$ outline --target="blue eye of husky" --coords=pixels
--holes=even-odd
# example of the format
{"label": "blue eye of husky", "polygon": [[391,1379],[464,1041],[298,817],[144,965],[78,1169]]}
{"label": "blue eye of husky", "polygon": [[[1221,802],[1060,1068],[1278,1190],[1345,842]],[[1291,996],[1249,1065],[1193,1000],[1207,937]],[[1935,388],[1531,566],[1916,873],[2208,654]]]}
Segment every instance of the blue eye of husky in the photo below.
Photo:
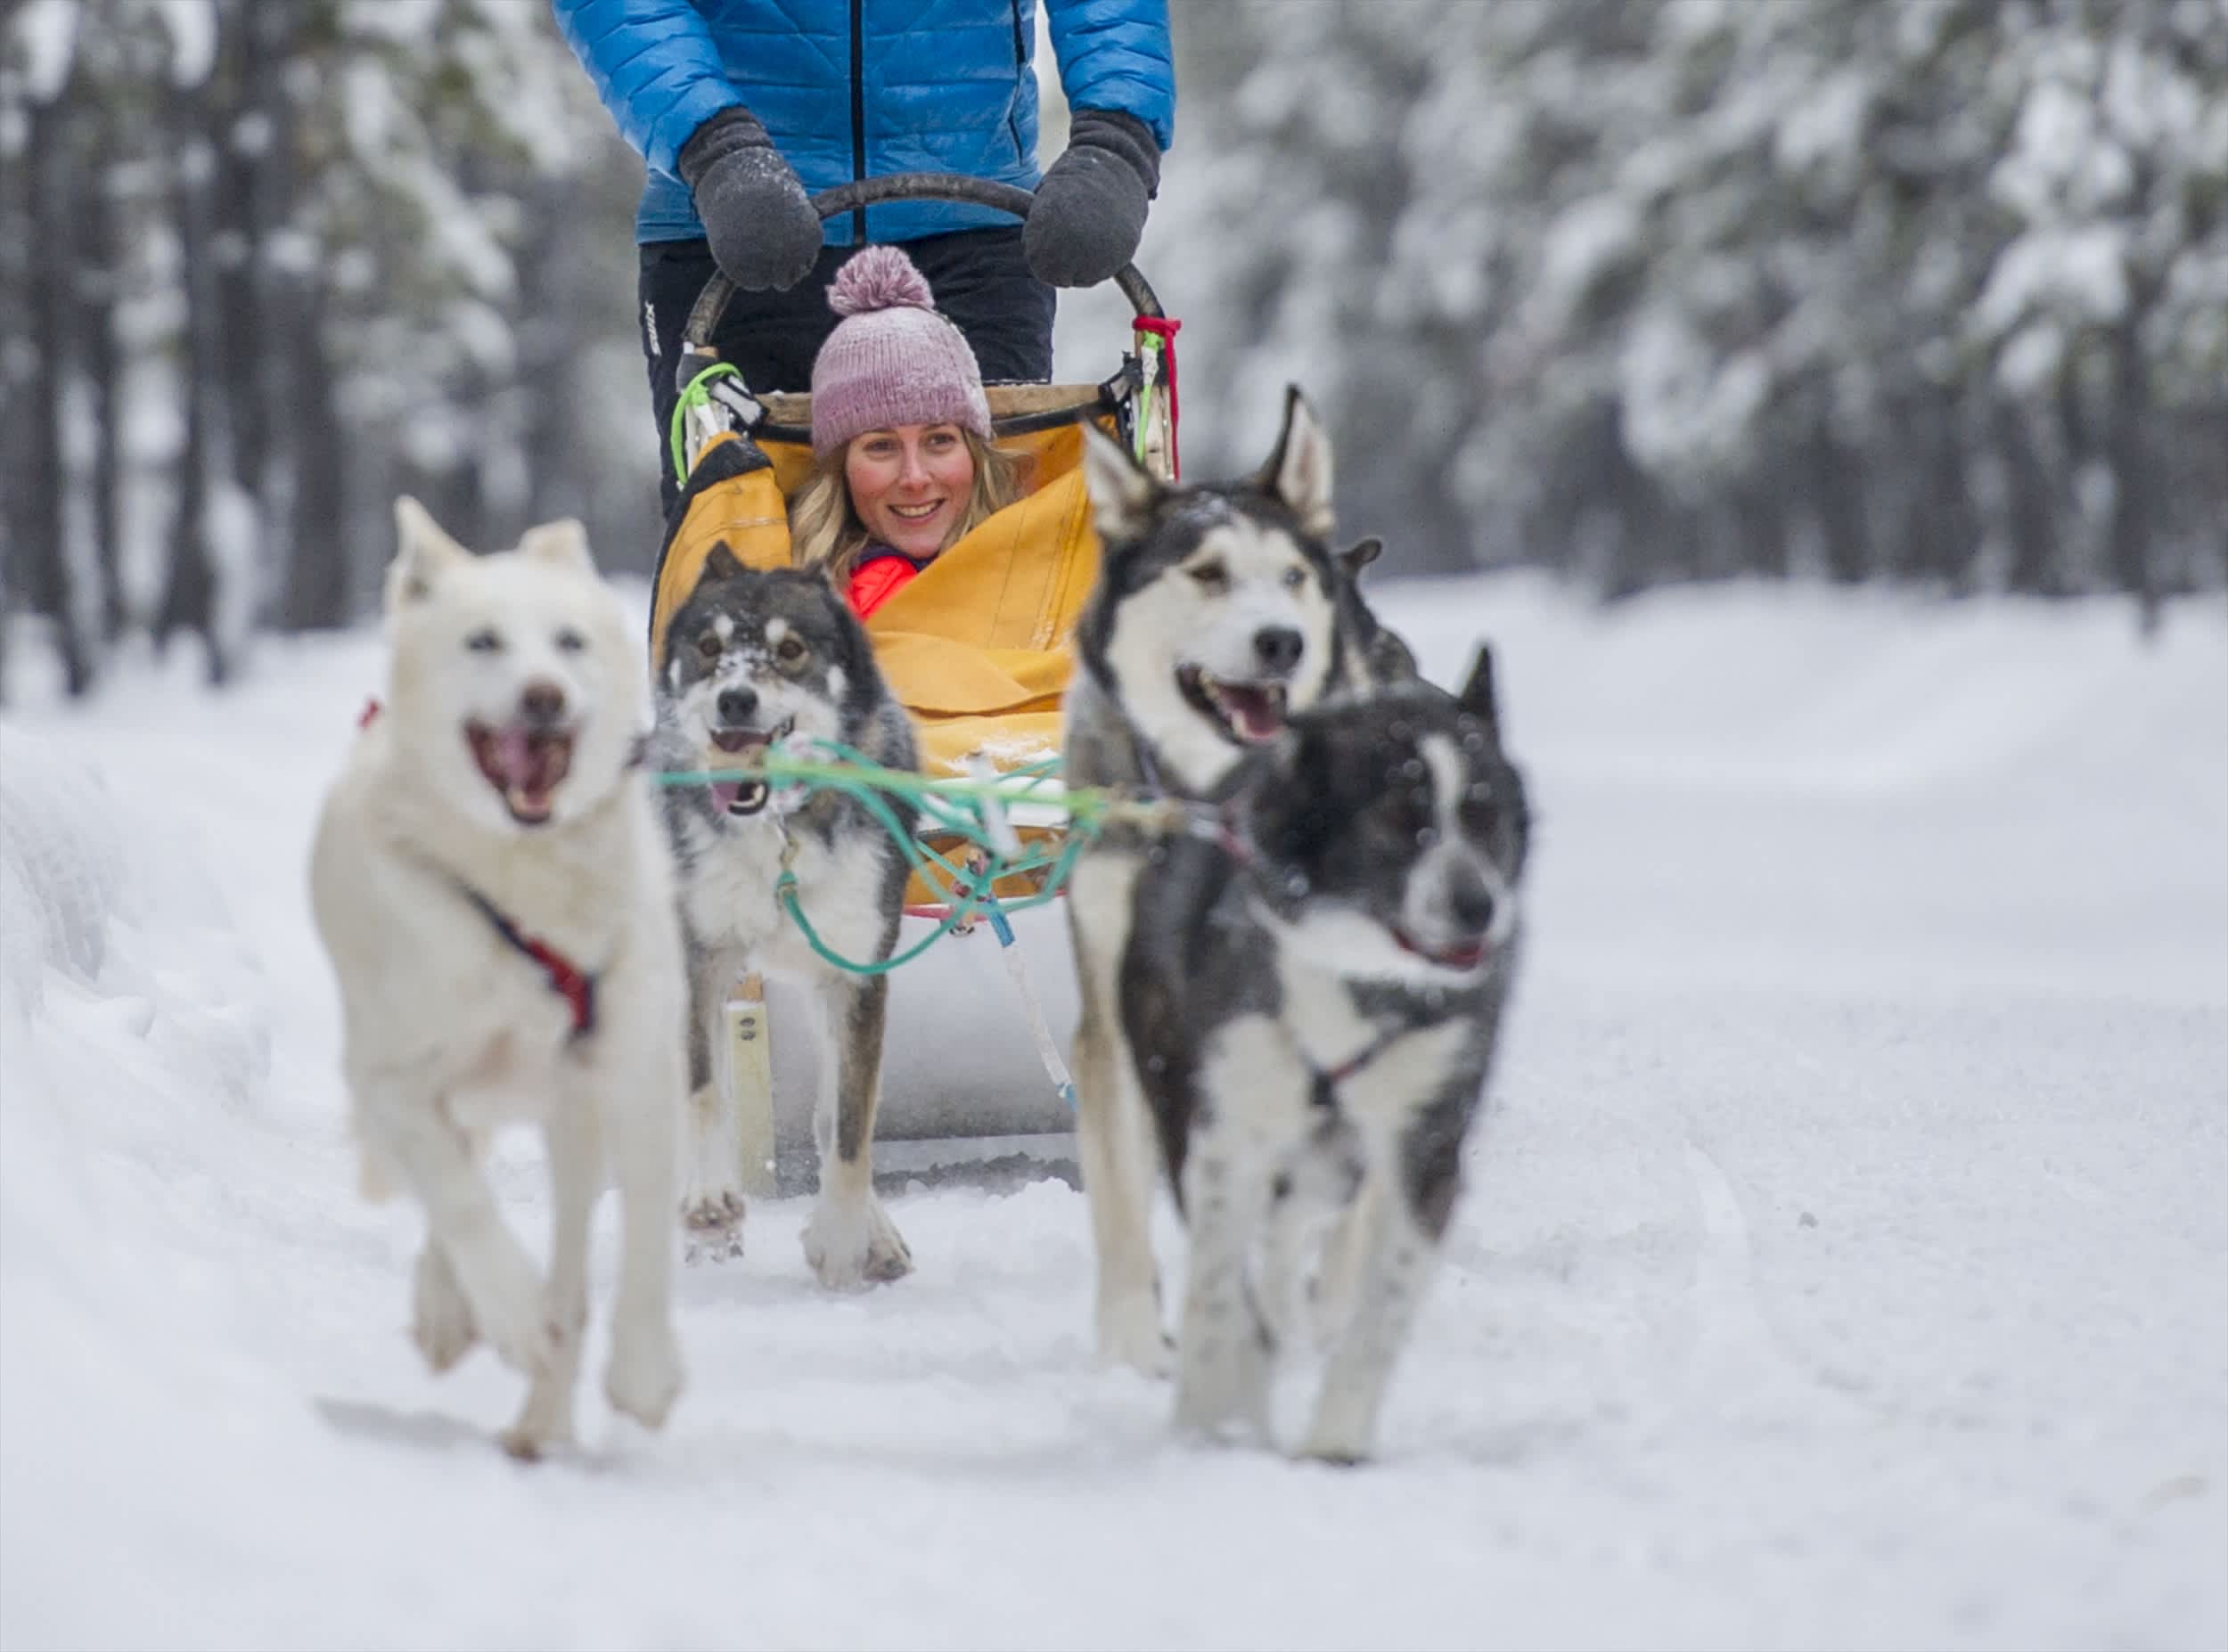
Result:
{"label": "blue eye of husky", "polygon": [[1301,587],[1306,582],[1306,572],[1302,568],[1295,566],[1287,569],[1282,577],[1282,584],[1287,588],[1296,590]]}
{"label": "blue eye of husky", "polygon": [[560,651],[567,653],[579,653],[587,647],[586,637],[577,630],[569,626],[561,629],[554,635],[554,644]]}
{"label": "blue eye of husky", "polygon": [[477,653],[493,653],[501,651],[504,645],[501,638],[493,627],[484,627],[469,634],[465,641],[465,647],[471,651]]}

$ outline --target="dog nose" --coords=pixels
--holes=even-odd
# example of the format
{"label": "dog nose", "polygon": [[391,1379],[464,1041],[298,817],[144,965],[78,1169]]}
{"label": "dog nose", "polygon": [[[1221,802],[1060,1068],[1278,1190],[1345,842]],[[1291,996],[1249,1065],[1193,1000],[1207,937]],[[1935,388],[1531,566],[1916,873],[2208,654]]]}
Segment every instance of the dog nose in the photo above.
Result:
{"label": "dog nose", "polygon": [[1253,641],[1255,651],[1262,666],[1270,670],[1281,673],[1288,672],[1298,662],[1304,649],[1304,640],[1298,631],[1290,627],[1264,627],[1256,633]]}
{"label": "dog nose", "polygon": [[545,725],[557,723],[564,716],[567,705],[564,691],[555,683],[544,680],[537,680],[527,684],[521,691],[520,704],[522,716],[528,723]]}
{"label": "dog nose", "polygon": [[1447,879],[1446,896],[1450,915],[1462,932],[1468,935],[1482,935],[1489,928],[1495,912],[1495,899],[1482,873],[1474,866],[1465,864],[1457,868]]}
{"label": "dog nose", "polygon": [[719,716],[725,722],[739,723],[749,718],[758,707],[758,697],[755,690],[746,687],[733,687],[721,691],[717,702]]}

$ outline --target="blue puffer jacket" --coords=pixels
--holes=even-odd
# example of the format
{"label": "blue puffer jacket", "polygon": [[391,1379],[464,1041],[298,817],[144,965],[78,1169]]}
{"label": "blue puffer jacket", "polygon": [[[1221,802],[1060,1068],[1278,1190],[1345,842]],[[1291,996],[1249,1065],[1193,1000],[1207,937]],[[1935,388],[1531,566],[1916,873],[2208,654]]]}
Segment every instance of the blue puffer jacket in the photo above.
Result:
{"label": "blue puffer jacket", "polygon": [[[650,175],[636,221],[639,241],[694,238],[703,233],[676,171],[678,151],[705,119],[738,102],[752,110],[812,193],[858,178],[920,170],[950,171],[1033,188],[1037,180],[1037,91],[1033,67],[1036,0],[552,0],[559,24],[625,137],[645,159]],[[1166,0],[1044,0],[1064,89],[1072,107],[1124,111],[1144,122],[1165,149],[1171,141],[1175,95]],[[870,240],[893,241],[1013,220],[985,209],[921,201],[878,208],[870,216]],[[848,244],[854,225],[848,217],[826,225],[830,243]]]}

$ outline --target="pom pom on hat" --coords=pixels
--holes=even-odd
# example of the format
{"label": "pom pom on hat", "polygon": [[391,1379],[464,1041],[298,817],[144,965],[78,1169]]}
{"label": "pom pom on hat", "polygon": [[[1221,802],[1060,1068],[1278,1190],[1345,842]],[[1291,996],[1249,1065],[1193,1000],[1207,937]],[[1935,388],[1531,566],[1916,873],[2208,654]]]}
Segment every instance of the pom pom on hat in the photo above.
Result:
{"label": "pom pom on hat", "polygon": [[932,311],[934,299],[927,280],[904,252],[894,246],[878,246],[866,249],[842,265],[828,292],[829,307],[844,317],[904,307]]}

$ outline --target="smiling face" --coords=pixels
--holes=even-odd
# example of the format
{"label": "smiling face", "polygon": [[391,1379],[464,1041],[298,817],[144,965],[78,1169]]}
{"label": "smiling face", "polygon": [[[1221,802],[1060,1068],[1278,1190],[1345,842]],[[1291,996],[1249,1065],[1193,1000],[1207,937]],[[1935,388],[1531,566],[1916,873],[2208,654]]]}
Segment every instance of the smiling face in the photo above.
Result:
{"label": "smiling face", "polygon": [[955,424],[905,424],[866,432],[850,441],[844,456],[844,478],[854,509],[872,538],[918,560],[933,557],[946,547],[964,519],[975,479],[976,462],[963,430]]}

